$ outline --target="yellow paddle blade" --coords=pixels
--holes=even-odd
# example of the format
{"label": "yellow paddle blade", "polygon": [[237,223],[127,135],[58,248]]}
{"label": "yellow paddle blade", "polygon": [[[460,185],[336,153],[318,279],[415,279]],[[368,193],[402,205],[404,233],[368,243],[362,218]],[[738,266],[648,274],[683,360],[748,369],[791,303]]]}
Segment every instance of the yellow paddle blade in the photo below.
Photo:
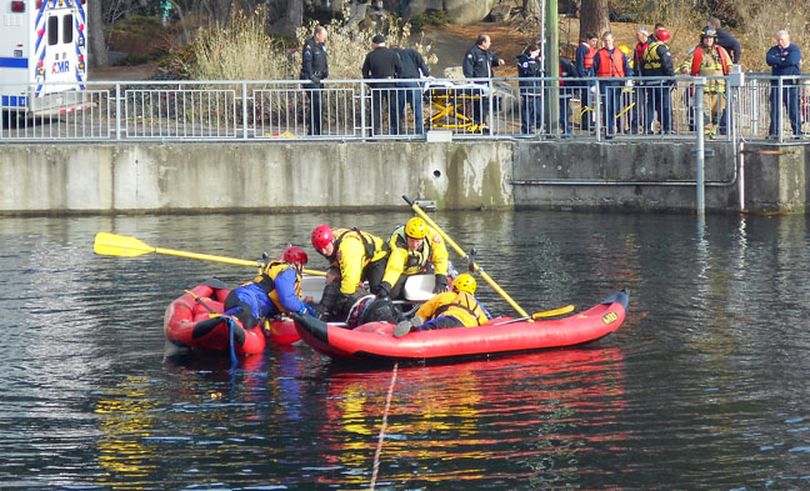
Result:
{"label": "yellow paddle blade", "polygon": [[565,306],[555,309],[539,312],[532,315],[532,319],[535,319],[551,317],[562,315],[575,311],[575,306],[570,304]]}
{"label": "yellow paddle blade", "polygon": [[[95,254],[125,257],[135,257],[151,253],[208,261],[255,268],[259,266],[259,262],[234,258],[155,247],[150,246],[136,238],[105,232],[100,232],[95,235],[94,246]],[[325,276],[326,272],[317,270],[303,269],[304,274],[319,276]]]}
{"label": "yellow paddle blade", "polygon": [[135,257],[155,252],[155,248],[148,245],[136,238],[104,232],[100,232],[96,234],[94,242],[94,253],[101,255],[106,255],[124,257]]}

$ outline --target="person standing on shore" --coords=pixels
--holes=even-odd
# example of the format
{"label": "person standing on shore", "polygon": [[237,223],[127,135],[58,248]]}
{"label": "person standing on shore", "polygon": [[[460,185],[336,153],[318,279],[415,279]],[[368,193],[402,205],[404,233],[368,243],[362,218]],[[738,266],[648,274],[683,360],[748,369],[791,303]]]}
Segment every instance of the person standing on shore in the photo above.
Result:
{"label": "person standing on shore", "polygon": [[[410,104],[414,120],[414,134],[420,135],[424,133],[424,122],[422,92],[421,84],[415,79],[425,78],[430,76],[429,68],[425,62],[423,57],[416,49],[410,48],[394,48],[400,58],[402,68],[398,78],[405,79],[411,79],[399,83],[400,91],[398,95],[398,110],[400,118],[404,118],[406,104]],[[405,133],[408,133],[406,124],[406,129]]]}
{"label": "person standing on shore", "polygon": [[322,26],[317,26],[312,36],[305,42],[302,55],[302,65],[300,79],[310,81],[304,85],[310,104],[306,116],[309,135],[321,135],[322,115],[321,106],[323,85],[322,80],[328,78],[328,55],[325,45],[328,35],[326,28]]}
{"label": "person standing on shore", "polygon": [[771,79],[770,104],[770,118],[769,137],[777,137],[781,132],[783,125],[780,118],[782,103],[786,106],[794,138],[803,136],[801,125],[799,106],[799,81],[797,77],[801,74],[800,66],[802,58],[800,48],[795,44],[791,43],[789,33],[785,30],[780,30],[775,35],[777,44],[769,49],[766,55],[766,63],[772,68],[772,77],[781,77]]}
{"label": "person standing on shore", "polygon": [[620,108],[622,86],[625,78],[629,72],[628,60],[624,53],[614,45],[614,37],[611,31],[606,31],[602,37],[603,47],[596,54],[594,58],[594,70],[599,81],[601,95],[604,100],[604,109],[605,139],[609,140],[614,137],[616,130],[616,116]]}
{"label": "person standing on shore", "polygon": [[716,44],[724,48],[730,56],[732,63],[739,64],[741,59],[741,43],[728,31],[721,28],[721,21],[717,18],[711,18],[708,25],[716,31]]}
{"label": "person standing on shore", "polygon": [[[399,121],[401,116],[398,103],[396,82],[376,82],[368,83],[372,91],[372,125],[375,136],[383,133],[383,105],[387,106],[388,122],[388,129],[387,134],[394,135],[399,134]],[[367,54],[362,67],[362,75],[364,79],[397,79],[402,71],[402,65],[398,52],[387,47],[385,37],[381,34],[377,34],[372,39],[372,51]]]}
{"label": "person standing on shore", "polygon": [[[490,51],[491,43],[490,35],[482,34],[477,37],[475,45],[470,48],[466,54],[463,63],[463,73],[466,78],[490,79],[493,74],[492,67],[504,65],[504,60],[498,57]],[[470,94],[473,96],[479,96],[479,100],[474,100],[472,106],[472,119],[479,127],[483,126],[487,117],[489,109],[488,101],[484,94],[483,89]],[[488,81],[477,81],[473,83],[487,85]]]}
{"label": "person standing on shore", "polygon": [[730,73],[732,66],[731,58],[723,47],[716,45],[715,40],[716,33],[712,27],[707,27],[701,32],[700,42],[693,50],[681,66],[681,72],[687,75],[709,77],[704,90],[703,117],[705,122],[704,133],[711,138],[718,133],[725,134],[727,130],[726,101],[726,88],[725,77]]}

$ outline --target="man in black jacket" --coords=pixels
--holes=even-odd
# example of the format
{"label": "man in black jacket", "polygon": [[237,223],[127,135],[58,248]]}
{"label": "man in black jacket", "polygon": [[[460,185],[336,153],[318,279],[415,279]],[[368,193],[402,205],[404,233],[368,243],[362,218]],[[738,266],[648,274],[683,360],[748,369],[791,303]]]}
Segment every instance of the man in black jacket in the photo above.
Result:
{"label": "man in black jacket", "polygon": [[[430,76],[429,69],[420,53],[412,48],[393,48],[399,53],[402,69],[398,78],[411,80],[400,82],[399,87],[401,87],[398,100],[398,109],[400,117],[404,117],[406,103],[410,104],[414,119],[414,134],[420,135],[424,133],[424,120],[421,85],[416,79]],[[409,133],[406,122],[405,133]]]}
{"label": "man in black jacket", "polygon": [[[372,51],[367,54],[362,69],[363,79],[397,79],[402,70],[401,60],[397,52],[387,47],[385,37],[378,33],[372,39]],[[378,81],[369,83],[372,91],[372,123],[375,135],[381,134],[383,119],[383,103],[387,104],[388,114],[388,134],[395,135],[399,133],[399,122],[400,116],[396,94],[396,82],[388,82]]]}
{"label": "man in black jacket", "polygon": [[321,110],[321,98],[323,87],[322,80],[328,78],[328,57],[325,45],[327,38],[327,30],[322,26],[317,26],[314,31],[313,36],[306,41],[303,49],[300,79],[310,81],[304,85],[310,102],[309,110],[306,114],[309,135],[320,135],[322,119]]}
{"label": "man in black jacket", "polygon": [[715,36],[716,44],[724,48],[730,56],[733,63],[738,64],[740,63],[741,49],[741,43],[728,31],[721,28],[721,21],[717,18],[711,18],[708,25],[714,29],[716,34]]}
{"label": "man in black jacket", "polygon": [[[504,65],[504,60],[499,58],[493,53],[489,51],[491,44],[491,40],[489,35],[483,34],[478,37],[474,46],[469,49],[465,56],[463,63],[463,73],[466,78],[491,78],[493,74],[492,67]],[[483,95],[483,89],[470,94],[474,96],[478,95],[481,99],[473,101],[472,108],[472,118],[479,126],[483,124],[487,116],[489,108],[489,101]],[[477,84],[487,85],[488,81],[476,81]]]}

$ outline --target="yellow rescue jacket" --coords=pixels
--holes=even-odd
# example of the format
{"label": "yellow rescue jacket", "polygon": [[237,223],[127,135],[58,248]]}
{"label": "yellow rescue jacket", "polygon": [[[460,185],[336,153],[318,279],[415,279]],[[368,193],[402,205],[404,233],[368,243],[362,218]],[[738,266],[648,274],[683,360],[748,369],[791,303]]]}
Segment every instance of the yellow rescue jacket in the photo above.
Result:
{"label": "yellow rescue jacket", "polygon": [[419,250],[413,251],[408,248],[404,230],[404,226],[400,226],[393,233],[389,241],[390,255],[387,261],[385,273],[382,280],[392,286],[396,284],[401,275],[412,275],[422,273],[428,263],[432,264],[436,275],[446,275],[449,267],[449,255],[444,241],[437,231],[428,226],[426,235]]}
{"label": "yellow rescue jacket", "polygon": [[389,254],[389,246],[383,239],[370,233],[354,229],[334,229],[335,243],[333,256],[329,258],[331,265],[339,269],[341,276],[341,283],[340,292],[346,295],[351,295],[355,293],[362,280],[362,275],[366,267],[371,263],[384,259]]}
{"label": "yellow rescue jacket", "polygon": [[451,316],[456,318],[466,327],[474,327],[482,324],[488,321],[487,315],[474,296],[466,292],[456,292],[452,291],[438,294],[434,296],[423,304],[416,312],[416,316],[426,320],[432,319],[441,316]]}

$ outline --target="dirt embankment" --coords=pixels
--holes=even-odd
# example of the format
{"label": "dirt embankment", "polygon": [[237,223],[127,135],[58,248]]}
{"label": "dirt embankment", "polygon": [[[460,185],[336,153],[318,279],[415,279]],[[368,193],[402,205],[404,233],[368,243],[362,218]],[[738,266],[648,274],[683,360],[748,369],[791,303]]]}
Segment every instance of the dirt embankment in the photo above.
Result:
{"label": "dirt embankment", "polygon": [[[492,40],[492,49],[507,63],[495,70],[496,75],[504,77],[513,77],[517,75],[516,66],[516,58],[530,41],[539,34],[539,26],[537,32],[522,32],[510,24],[478,23],[469,25],[426,26],[424,33],[424,40],[431,45],[431,49],[438,57],[438,63],[431,68],[434,76],[442,77],[446,68],[461,65],[466,52],[474,43],[479,34],[489,34]],[[153,75],[157,66],[157,61],[127,66],[90,67],[90,80],[147,80]],[[579,29],[578,19],[564,18],[560,22],[560,43],[566,53],[571,57],[576,47]],[[619,45],[626,44],[631,47],[635,46],[634,32],[638,26],[632,24],[612,23],[611,27]],[[156,49],[165,49],[166,38],[153,36],[151,42],[156,44]],[[151,41],[144,39],[143,44],[138,45],[142,48]]]}

